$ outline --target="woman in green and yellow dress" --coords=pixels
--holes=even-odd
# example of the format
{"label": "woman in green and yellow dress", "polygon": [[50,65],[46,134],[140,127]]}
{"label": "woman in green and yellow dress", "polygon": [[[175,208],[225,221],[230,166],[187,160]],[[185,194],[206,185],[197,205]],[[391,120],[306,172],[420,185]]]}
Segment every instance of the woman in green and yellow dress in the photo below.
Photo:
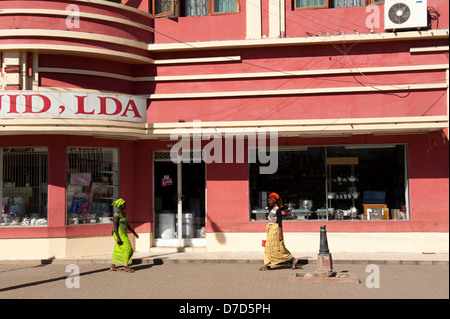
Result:
{"label": "woman in green and yellow dress", "polygon": [[281,211],[282,201],[278,194],[271,192],[268,197],[268,204],[270,211],[268,217],[268,223],[266,226],[267,235],[264,252],[264,266],[259,269],[262,270],[270,270],[272,266],[288,262],[293,263],[292,269],[295,269],[298,259],[293,257],[293,256],[285,246],[284,241],[282,223],[282,216]]}
{"label": "woman in green and yellow dress", "polygon": [[134,231],[128,223],[127,218],[126,211],[126,202],[121,198],[111,204],[119,209],[114,215],[114,227],[112,232],[115,242],[112,259],[112,264],[110,268],[111,271],[116,271],[121,270],[115,266],[116,264],[124,266],[124,270],[128,272],[134,272],[134,270],[129,266],[134,252],[127,234],[127,229],[131,231],[137,239],[139,238],[138,234]]}

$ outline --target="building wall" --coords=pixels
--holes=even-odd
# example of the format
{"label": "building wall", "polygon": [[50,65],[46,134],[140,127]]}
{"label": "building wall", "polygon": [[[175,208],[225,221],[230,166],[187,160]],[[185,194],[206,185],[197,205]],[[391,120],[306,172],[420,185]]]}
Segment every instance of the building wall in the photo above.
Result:
{"label": "building wall", "polygon": [[[154,122],[203,121],[233,121],[307,119],[364,118],[418,116],[444,115],[448,112],[446,100],[441,98],[446,92],[446,66],[448,59],[442,52],[416,54],[410,52],[410,48],[445,44],[445,40],[430,41],[404,41],[392,47],[392,43],[355,43],[344,53],[344,45],[338,44],[305,45],[262,48],[237,48],[233,50],[203,50],[200,55],[197,51],[157,53],[157,59],[217,56],[215,57],[240,57],[240,61],[228,61],[213,63],[187,63],[183,65],[157,65],[157,84],[147,114]],[[371,89],[375,87],[389,87],[388,91]],[[394,72],[392,67],[404,67],[399,71]],[[440,71],[431,66],[442,65]],[[164,112],[168,107],[176,112]],[[348,69],[354,70],[349,75]],[[210,75],[216,75],[213,80]]]}
{"label": "building wall", "polygon": [[[377,6],[377,10],[364,7],[336,8],[300,10],[293,10],[290,0],[284,0],[284,11],[277,8],[283,4],[283,0],[268,1],[252,0],[240,0],[240,12],[236,14],[219,15],[214,16],[166,18],[155,18],[155,43],[193,43],[203,41],[213,41],[273,38],[282,38],[326,36],[375,33],[384,32],[384,6]],[[440,18],[433,24],[432,28],[449,28],[449,18],[448,5],[445,0],[428,0],[427,5],[439,10]],[[226,24],[226,28],[221,27]]]}
{"label": "building wall", "polygon": [[[286,244],[292,252],[314,252],[319,248],[320,226],[326,225],[329,245],[332,252],[412,252],[416,253],[427,252],[448,252],[449,191],[448,182],[448,140],[442,131],[428,134],[393,136],[365,136],[341,138],[313,139],[290,139],[285,145],[329,145],[370,143],[406,143],[408,148],[408,173],[409,177],[410,221],[338,221],[334,220],[284,221],[283,226]],[[249,221],[249,193],[248,168],[247,164],[209,164],[207,168],[207,236],[208,251],[261,251],[261,240],[265,235],[265,222]]]}
{"label": "building wall", "polygon": [[[45,227],[5,227],[1,229],[0,236],[5,243],[2,250],[5,255],[10,255],[11,245],[16,248],[28,245],[27,239],[38,239],[33,253],[21,248],[13,254],[25,259],[38,255],[42,258],[104,254],[109,254],[112,246],[110,242],[111,225],[90,225],[66,226],[66,174],[65,167],[67,146],[120,147],[121,169],[121,196],[127,200],[130,220],[141,238],[133,244],[141,251],[150,250],[153,228],[152,179],[152,151],[166,148],[166,143],[118,141],[66,136],[46,137],[43,145],[43,136],[26,137],[10,137],[6,145],[4,139],[1,147],[15,145],[38,146],[49,145],[49,195],[48,199],[49,225]],[[296,247],[301,251],[307,247],[316,247],[319,226],[325,224],[334,245],[334,251],[356,251],[372,240],[374,236],[383,238],[383,242],[392,241],[396,244],[386,245],[383,251],[403,251],[407,250],[442,251],[448,229],[448,165],[448,140],[440,133],[400,136],[362,136],[350,138],[304,139],[283,138],[280,143],[292,145],[306,145],[380,143],[407,143],[410,193],[410,221],[382,221],[378,222],[356,221],[318,221],[284,222],[284,228],[288,242],[306,243]],[[257,251],[265,228],[265,222],[249,222],[249,201],[248,164],[222,163],[207,164],[207,220],[206,227],[208,251],[233,251],[239,248]],[[405,237],[422,244],[408,246]],[[246,236],[245,244],[234,246]]]}
{"label": "building wall", "polygon": [[[448,253],[448,233],[432,232],[375,232],[335,232],[332,223],[326,224],[328,246],[331,254],[336,253],[396,253],[400,252],[405,253]],[[215,252],[263,252],[264,248],[260,245],[265,237],[265,232],[264,225],[261,223],[260,232],[228,232],[207,233],[208,251]],[[316,230],[311,232],[302,231],[300,232],[284,232],[284,241],[287,248],[298,258],[314,257],[319,250],[320,246],[320,229],[318,225]]]}
{"label": "building wall", "polygon": [[[289,0],[269,1],[241,0],[239,13],[201,17],[151,18],[150,0],[123,0],[125,6],[105,1],[72,1],[80,10],[82,24],[69,30],[67,24],[67,1],[0,1],[0,52],[13,51],[22,56],[18,73],[25,81],[4,89],[108,92],[148,96],[147,122],[150,128],[153,124],[187,123],[197,120],[204,122],[223,122],[276,120],[316,120],[425,117],[448,116],[448,50],[414,52],[410,49],[448,46],[448,10],[448,1],[428,0],[428,4],[439,11],[440,17],[430,28],[434,32],[385,34],[381,7],[377,13],[381,23],[371,31],[367,24],[368,12],[365,7],[293,11]],[[1,122],[4,127],[16,125],[24,131],[1,131],[0,147],[23,146],[49,146],[48,227],[4,227],[0,229],[0,258],[52,258],[111,253],[111,225],[90,225],[66,226],[66,146],[105,147],[120,147],[120,195],[126,199],[131,223],[141,237],[133,243],[138,251],[150,251],[153,237],[153,150],[170,150],[168,136],[149,139],[147,128],[132,134],[110,128],[111,122],[101,121],[103,138],[93,138],[97,127],[69,125],[63,133],[59,130],[64,121],[45,125],[47,135],[18,120]],[[332,250],[405,251],[448,251],[448,129],[427,133],[418,130],[394,134],[391,127],[390,135],[363,134],[351,136],[281,137],[281,143],[288,146],[404,143],[408,144],[408,163],[410,206],[410,221],[398,222],[389,221],[371,222],[327,221],[288,222],[284,224],[287,243],[306,243],[293,248],[302,251],[316,251],[320,225],[326,224]],[[259,251],[265,223],[249,221],[249,171],[247,163],[207,164],[207,251]],[[178,61],[164,64],[170,58]],[[220,58],[216,63],[208,58]]]}
{"label": "building wall", "polygon": [[[197,36],[225,42],[229,46],[197,43],[187,29],[182,34],[173,21],[163,18],[155,19],[155,26],[164,26],[166,38],[155,36],[155,44],[167,44],[165,51],[161,45],[154,52],[156,60],[200,58],[198,62],[157,66],[156,88],[147,115],[157,123],[202,121],[213,122],[280,120],[396,118],[434,116],[447,116],[448,110],[446,77],[448,58],[442,51],[415,53],[410,48],[446,45],[447,39],[433,39],[407,38],[393,42],[375,39],[377,34],[384,31],[383,6],[377,6],[378,11],[367,11],[365,7],[291,11],[291,1],[285,1],[285,34],[273,20],[284,18],[271,11],[271,2],[248,1],[240,7],[246,11],[247,26],[245,32],[232,37],[226,32],[212,37],[207,33],[222,21],[208,17],[181,17],[176,22],[193,21],[192,28],[198,31]],[[408,147],[409,188],[411,220],[407,222],[326,222],[329,232],[351,238],[359,244],[349,249],[362,249],[375,236],[381,238],[388,232],[396,233],[393,237],[387,236],[381,245],[385,251],[411,249],[426,250],[426,245],[412,245],[406,238],[414,238],[415,243],[429,242],[429,249],[442,250],[448,242],[445,237],[448,230],[448,167],[448,134],[446,129],[428,134],[383,136],[369,134],[350,137],[286,138],[286,145],[320,145],[406,143]],[[209,250],[259,249],[259,238],[264,231],[264,223],[249,222],[248,169],[246,164],[211,163],[207,167],[207,237]],[[314,238],[322,223],[318,221],[286,222],[284,228],[288,235],[307,240]],[[278,38],[305,37],[311,41],[296,44],[246,45],[231,40],[248,40]],[[448,27],[448,5],[443,1],[429,1],[428,5],[437,9],[441,15],[439,20],[432,24],[433,29]],[[387,92],[378,91],[357,93],[357,87],[373,87],[386,84],[395,90]],[[418,233],[425,232],[430,233],[434,231],[439,232],[433,241],[422,238]],[[194,25],[200,19],[208,26],[203,33]],[[368,27],[367,20],[370,14],[372,18],[380,22],[378,26]],[[413,66],[418,68],[392,72],[394,66]],[[222,57],[224,61],[209,63],[201,58]],[[321,89],[321,93],[301,94],[299,88],[309,90]],[[358,34],[372,34],[374,41],[364,41]],[[170,49],[169,43],[185,44],[184,49]],[[350,248],[341,240],[336,249],[343,251]],[[330,70],[337,72],[352,68],[352,73],[330,74]],[[418,83],[426,84],[422,89],[409,89]],[[432,68],[430,64],[443,66],[440,70]],[[255,21],[258,25],[249,27],[248,21]],[[435,205],[437,199],[443,200],[442,205]],[[168,106],[174,113],[164,112]],[[432,83],[442,83],[434,88]],[[296,74],[290,71],[306,71]],[[443,164],[434,166],[437,161]]]}
{"label": "building wall", "polygon": [[66,177],[67,147],[71,146],[92,147],[109,147],[120,148],[120,194],[127,202],[127,211],[130,223],[140,235],[140,239],[129,238],[136,250],[143,251],[148,251],[151,243],[152,199],[151,193],[152,177],[151,151],[146,142],[139,146],[140,142],[73,136],[24,135],[4,137],[0,138],[0,147],[41,146],[48,146],[49,161],[48,192],[48,226],[20,227],[1,227],[0,232],[0,239],[2,243],[0,250],[0,258],[17,259],[35,259],[60,258],[107,254],[111,253],[114,245],[111,234],[113,224],[83,225],[66,225],[66,190],[67,182]]}

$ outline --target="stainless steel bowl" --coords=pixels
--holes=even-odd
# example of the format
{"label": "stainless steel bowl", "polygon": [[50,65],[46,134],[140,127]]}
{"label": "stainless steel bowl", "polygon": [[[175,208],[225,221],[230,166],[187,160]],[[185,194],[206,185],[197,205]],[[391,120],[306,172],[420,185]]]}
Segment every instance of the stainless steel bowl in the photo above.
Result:
{"label": "stainless steel bowl", "polygon": [[306,199],[304,200],[300,200],[299,206],[304,209],[311,209],[313,207],[313,203],[312,200],[308,200]]}

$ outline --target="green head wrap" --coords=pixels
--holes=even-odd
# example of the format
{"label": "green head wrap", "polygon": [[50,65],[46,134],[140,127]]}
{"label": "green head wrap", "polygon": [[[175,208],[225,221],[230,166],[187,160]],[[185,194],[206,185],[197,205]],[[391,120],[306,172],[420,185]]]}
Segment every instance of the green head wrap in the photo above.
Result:
{"label": "green head wrap", "polygon": [[112,205],[118,208],[120,208],[120,206],[121,206],[126,202],[121,198],[118,199],[112,203]]}

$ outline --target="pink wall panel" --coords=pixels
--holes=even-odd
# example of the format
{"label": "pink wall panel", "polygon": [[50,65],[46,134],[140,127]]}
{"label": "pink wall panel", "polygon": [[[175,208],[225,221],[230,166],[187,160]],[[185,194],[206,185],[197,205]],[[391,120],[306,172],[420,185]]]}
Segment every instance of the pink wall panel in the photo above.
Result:
{"label": "pink wall panel", "polygon": [[[410,92],[406,91],[392,93],[340,94],[331,94],[315,95],[239,98],[232,98],[201,100],[178,100],[152,101],[148,110],[147,116],[150,122],[176,122],[181,121],[190,122],[194,120],[209,121],[273,120],[306,119],[364,118],[371,117],[388,117],[446,115],[445,90],[429,91],[416,91]],[[165,112],[169,108],[172,112]]]}

